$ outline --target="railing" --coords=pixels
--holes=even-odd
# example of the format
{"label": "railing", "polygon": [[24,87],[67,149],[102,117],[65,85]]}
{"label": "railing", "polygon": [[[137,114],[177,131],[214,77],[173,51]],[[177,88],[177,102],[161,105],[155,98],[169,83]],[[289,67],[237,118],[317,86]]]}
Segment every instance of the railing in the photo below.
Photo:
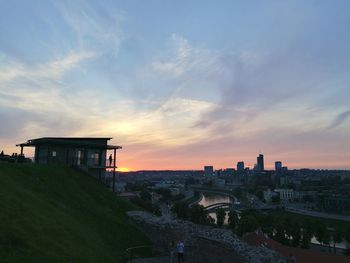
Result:
{"label": "railing", "polygon": [[111,159],[104,160],[106,161],[100,160],[98,161],[93,158],[82,158],[74,157],[73,156],[71,165],[76,165],[78,166],[83,165],[91,167],[101,167],[110,168],[114,168],[114,159],[109,160]]}
{"label": "railing", "polygon": [[108,167],[112,167],[113,169],[114,165],[114,159],[111,159],[107,158],[105,162],[105,166]]}
{"label": "railing", "polygon": [[132,262],[132,260],[137,258],[144,257],[149,257],[154,256],[157,254],[156,251],[153,246],[149,245],[150,246],[138,246],[127,248],[125,251],[125,262]]}
{"label": "railing", "polygon": [[221,203],[217,203],[210,205],[206,207],[205,208],[205,209],[209,209],[214,208],[225,206],[230,206],[230,207],[234,205],[233,203],[223,202]]}

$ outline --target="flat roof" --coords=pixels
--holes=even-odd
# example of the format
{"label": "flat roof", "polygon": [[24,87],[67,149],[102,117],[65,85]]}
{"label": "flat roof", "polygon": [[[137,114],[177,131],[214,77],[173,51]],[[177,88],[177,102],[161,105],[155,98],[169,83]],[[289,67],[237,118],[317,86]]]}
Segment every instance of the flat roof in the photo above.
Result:
{"label": "flat roof", "polygon": [[100,140],[102,139],[107,140],[114,139],[111,137],[40,137],[42,138],[31,139],[27,141],[42,140],[52,140],[50,139],[57,140],[85,140],[83,139],[92,140]]}
{"label": "flat roof", "polygon": [[[104,140],[107,141],[112,139],[112,137],[41,137],[43,138],[31,139],[24,143],[16,144],[16,146],[25,147],[30,147],[42,144],[49,143],[59,145],[70,145],[80,147],[78,146],[85,147],[99,148],[106,149],[121,149],[122,147],[120,146],[110,145],[98,143],[98,141]],[[86,142],[86,141],[90,141],[91,142]]]}

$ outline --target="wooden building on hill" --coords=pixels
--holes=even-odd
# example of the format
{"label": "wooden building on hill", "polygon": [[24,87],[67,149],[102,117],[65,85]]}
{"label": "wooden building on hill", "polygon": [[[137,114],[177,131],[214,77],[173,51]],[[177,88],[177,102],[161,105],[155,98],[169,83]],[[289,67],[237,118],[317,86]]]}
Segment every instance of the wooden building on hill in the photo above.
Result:
{"label": "wooden building on hill", "polygon": [[108,145],[108,141],[113,138],[100,138],[78,137],[42,137],[44,138],[31,139],[24,143],[15,145],[21,147],[21,155],[23,155],[23,147],[35,147],[34,162],[40,164],[56,164],[67,165],[79,168],[100,179],[106,178],[106,170],[113,170],[113,191],[115,184],[116,154],[116,150],[121,149],[121,146]]}

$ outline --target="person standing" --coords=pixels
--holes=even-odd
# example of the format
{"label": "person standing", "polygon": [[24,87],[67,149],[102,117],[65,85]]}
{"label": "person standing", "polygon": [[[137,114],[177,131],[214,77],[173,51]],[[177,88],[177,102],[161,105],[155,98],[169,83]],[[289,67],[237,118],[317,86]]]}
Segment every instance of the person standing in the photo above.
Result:
{"label": "person standing", "polygon": [[178,259],[178,263],[184,262],[184,246],[185,248],[183,241],[179,241],[177,244],[177,249]]}
{"label": "person standing", "polygon": [[110,154],[109,159],[109,166],[111,166],[112,162],[113,158],[112,160],[112,154]]}

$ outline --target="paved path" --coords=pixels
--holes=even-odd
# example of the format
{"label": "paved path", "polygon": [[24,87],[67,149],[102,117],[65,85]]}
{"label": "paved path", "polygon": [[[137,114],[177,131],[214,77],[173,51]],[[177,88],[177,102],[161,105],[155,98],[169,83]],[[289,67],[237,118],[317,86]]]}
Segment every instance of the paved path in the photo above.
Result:
{"label": "paved path", "polygon": [[[145,258],[140,259],[136,259],[128,262],[128,263],[177,263],[177,258],[174,258],[172,262],[171,262],[170,257],[165,256],[161,257]],[[193,263],[196,261],[187,258],[185,261],[187,263]]]}
{"label": "paved path", "polygon": [[161,210],[162,216],[163,217],[166,219],[174,219],[173,215],[171,211],[171,207],[167,204],[163,202],[159,204]]}
{"label": "paved path", "polygon": [[169,257],[155,257],[151,258],[145,258],[135,259],[131,261],[127,262],[130,263],[155,263],[170,262],[170,261]]}

